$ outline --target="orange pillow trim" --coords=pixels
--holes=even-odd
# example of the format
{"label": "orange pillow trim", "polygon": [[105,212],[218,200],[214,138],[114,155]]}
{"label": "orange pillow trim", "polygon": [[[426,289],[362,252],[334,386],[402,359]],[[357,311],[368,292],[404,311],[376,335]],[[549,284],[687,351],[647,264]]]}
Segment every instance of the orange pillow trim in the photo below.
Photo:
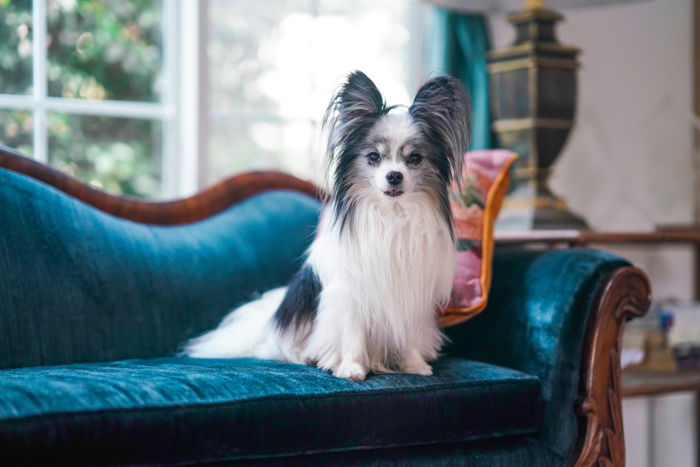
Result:
{"label": "orange pillow trim", "polygon": [[481,292],[482,296],[479,302],[469,307],[448,307],[441,311],[440,324],[445,327],[452,326],[463,322],[473,317],[486,308],[491,283],[492,271],[492,262],[494,246],[494,229],[495,221],[503,203],[510,179],[510,168],[517,158],[516,154],[512,153],[503,164],[498,174],[488,189],[483,217],[481,250],[482,258],[480,276]]}

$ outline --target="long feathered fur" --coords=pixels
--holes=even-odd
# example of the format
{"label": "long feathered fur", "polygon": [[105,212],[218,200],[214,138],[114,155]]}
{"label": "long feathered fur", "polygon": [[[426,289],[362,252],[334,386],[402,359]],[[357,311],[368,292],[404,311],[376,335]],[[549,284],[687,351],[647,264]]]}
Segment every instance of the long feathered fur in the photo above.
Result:
{"label": "long feathered fur", "polygon": [[438,77],[426,82],[419,90],[412,105],[404,112],[394,112],[395,107],[387,107],[375,84],[361,71],[350,74],[329,104],[323,123],[327,137],[325,163],[330,197],[322,213],[318,232],[302,269],[286,289],[276,289],[232,312],[216,329],[190,342],[184,352],[193,357],[258,357],[315,365],[344,378],[363,379],[367,373],[397,371],[430,375],[429,361],[436,359],[443,340],[435,311],[445,305],[450,296],[455,259],[455,244],[447,190],[460,177],[469,134],[469,100],[461,84],[452,77]]}

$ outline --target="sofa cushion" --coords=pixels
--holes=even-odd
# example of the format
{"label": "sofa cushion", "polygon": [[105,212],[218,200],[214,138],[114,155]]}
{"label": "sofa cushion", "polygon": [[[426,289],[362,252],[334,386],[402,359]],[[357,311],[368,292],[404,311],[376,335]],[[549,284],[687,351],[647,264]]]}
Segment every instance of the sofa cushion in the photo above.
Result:
{"label": "sofa cushion", "polygon": [[381,447],[417,445],[460,441],[536,432],[539,421],[539,379],[514,370],[463,359],[446,358],[434,363],[435,376],[392,374],[371,376],[361,383],[337,378],[314,367],[250,359],[209,359],[161,358],[155,359],[17,369],[0,371],[0,449],[7,455],[15,454],[26,460],[39,462],[63,458],[78,462],[186,462],[248,458]]}

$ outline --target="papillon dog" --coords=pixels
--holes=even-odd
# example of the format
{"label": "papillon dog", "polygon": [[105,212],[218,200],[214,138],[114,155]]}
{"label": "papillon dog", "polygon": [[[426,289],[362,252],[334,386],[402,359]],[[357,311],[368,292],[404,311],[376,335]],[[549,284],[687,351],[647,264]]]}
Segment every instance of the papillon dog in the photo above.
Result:
{"label": "papillon dog", "polygon": [[251,357],[314,365],[345,379],[363,380],[369,372],[397,372],[432,375],[431,361],[436,359],[444,338],[436,312],[447,305],[451,292],[456,259],[455,237],[448,193],[452,184],[459,182],[470,129],[469,99],[460,81],[445,75],[428,80],[418,91],[412,105],[387,107],[375,84],[361,71],[351,73],[329,104],[324,120],[326,172],[329,197],[323,207],[316,236],[309,248],[305,262],[287,287],[275,289],[229,313],[217,328],[187,343],[184,353],[192,357],[214,358]]}

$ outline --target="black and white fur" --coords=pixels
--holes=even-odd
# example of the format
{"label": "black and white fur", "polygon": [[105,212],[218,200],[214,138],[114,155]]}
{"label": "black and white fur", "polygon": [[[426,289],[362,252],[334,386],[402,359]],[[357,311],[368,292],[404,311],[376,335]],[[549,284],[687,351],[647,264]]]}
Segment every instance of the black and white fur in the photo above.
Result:
{"label": "black and white fur", "polygon": [[451,291],[456,252],[448,190],[452,182],[459,178],[469,135],[469,101],[462,84],[454,78],[443,76],[429,80],[419,90],[412,105],[407,108],[387,107],[375,84],[361,71],[350,74],[329,105],[323,125],[329,137],[325,153],[330,197],[322,212],[319,228],[303,266],[288,287],[275,289],[231,312],[215,330],[189,342],[184,352],[191,357],[252,357],[315,365],[341,377],[362,381],[368,372],[399,372],[432,375],[430,361],[436,359],[444,339],[435,312],[447,304]]}

